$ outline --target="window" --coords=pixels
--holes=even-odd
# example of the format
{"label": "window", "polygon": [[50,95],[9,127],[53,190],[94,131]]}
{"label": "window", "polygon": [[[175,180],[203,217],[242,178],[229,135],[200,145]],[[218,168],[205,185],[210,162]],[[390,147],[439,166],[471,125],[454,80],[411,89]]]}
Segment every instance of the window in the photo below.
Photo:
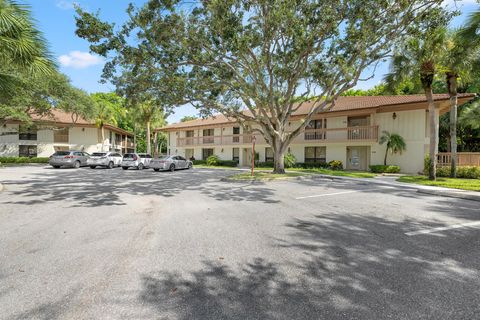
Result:
{"label": "window", "polygon": [[19,157],[37,157],[37,146],[27,145],[19,145]]}
{"label": "window", "polygon": [[321,129],[326,129],[327,125],[327,120],[325,119],[319,119],[317,120],[311,120],[307,126],[306,128],[305,135],[305,140],[318,140],[325,139],[326,137],[326,131]]}
{"label": "window", "polygon": [[209,144],[214,142],[214,129],[204,129],[203,132],[203,143],[205,144]]}
{"label": "window", "polygon": [[63,129],[58,129],[54,130],[54,143],[68,143],[69,139],[69,129],[67,128],[61,128]]}
{"label": "window", "polygon": [[81,152],[74,152],[73,155],[76,156],[83,156],[83,153]]}
{"label": "window", "polygon": [[271,147],[267,147],[266,149],[265,147],[265,162],[273,162],[274,160],[274,156],[273,149]]}
{"label": "window", "polygon": [[205,148],[203,149],[202,150],[202,159],[205,160],[210,156],[212,156],[214,153],[214,149],[212,148]]}
{"label": "window", "polygon": [[19,127],[19,140],[37,140],[37,128],[33,126],[29,126],[21,125]]}
{"label": "window", "polygon": [[239,148],[233,148],[232,153],[232,160],[237,162],[238,164],[239,160]]}
{"label": "window", "polygon": [[[239,135],[240,133],[240,127],[233,127],[233,135]],[[238,136],[234,136],[232,142],[237,143],[240,141],[240,137]]]}
{"label": "window", "polygon": [[316,163],[325,163],[326,161],[326,147],[305,147],[305,162]]}
{"label": "window", "polygon": [[194,137],[194,130],[189,130],[187,131],[186,132],[186,137]]}

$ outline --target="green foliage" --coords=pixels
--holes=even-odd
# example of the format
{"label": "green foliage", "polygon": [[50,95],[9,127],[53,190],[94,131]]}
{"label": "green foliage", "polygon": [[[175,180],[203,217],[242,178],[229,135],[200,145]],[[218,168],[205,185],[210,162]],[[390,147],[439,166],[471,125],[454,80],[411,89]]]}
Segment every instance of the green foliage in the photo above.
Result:
{"label": "green foliage", "polygon": [[181,122],[185,122],[198,119],[198,117],[194,116],[185,116],[181,118],[180,121]]}
{"label": "green foliage", "polygon": [[0,163],[19,163],[17,164],[26,163],[48,163],[49,159],[48,157],[0,157]]}
{"label": "green foliage", "polygon": [[215,166],[219,164],[220,158],[216,155],[213,155],[209,156],[206,160],[206,164],[211,166]]}
{"label": "green foliage", "polygon": [[[101,21],[98,15],[85,12],[77,8],[77,35],[89,41],[91,50],[109,59],[104,69],[104,79],[110,79],[125,97],[135,103],[150,100],[167,112],[174,106],[186,101],[196,106],[202,116],[219,112],[242,123],[252,123],[260,126],[267,141],[280,137],[272,146],[276,151],[285,149],[293,138],[303,131],[305,125],[316,112],[330,108],[332,102],[345,91],[355,86],[364,72],[390,55],[392,46],[406,35],[430,23],[435,23],[443,17],[444,10],[439,1],[424,0],[382,1],[345,0],[337,1],[286,0],[278,1],[198,1],[191,10],[185,10],[184,2],[149,0],[142,7],[128,6],[128,20],[117,29],[113,24]],[[296,124],[287,130],[289,117],[295,110],[299,98],[295,93],[300,92],[322,103],[312,104],[309,115],[303,124]],[[243,112],[246,107],[251,115]],[[266,114],[279,116],[269,118]]]}
{"label": "green foliage", "polygon": [[343,165],[342,161],[338,160],[333,160],[329,162],[328,163],[328,168],[332,170],[343,170]]}
{"label": "green foliage", "polygon": [[238,162],[233,160],[219,160],[218,163],[219,166],[233,167],[237,167],[238,166]]}
{"label": "green foliage", "polygon": [[327,163],[316,163],[309,162],[305,163],[297,163],[295,164],[295,168],[309,169],[320,168],[329,168],[329,164]]}
{"label": "green foliage", "polygon": [[[472,179],[480,179],[480,167],[470,166],[460,166],[462,167],[457,167],[457,178]],[[449,165],[444,167],[438,167],[437,170],[437,176],[442,177],[450,177],[450,169]]]}
{"label": "green foliage", "polygon": [[14,1],[10,0],[0,0],[0,93],[4,96],[11,96],[15,95],[18,84],[18,77],[25,77],[42,76],[50,74],[55,71],[55,65],[42,34],[35,26],[29,8]]}
{"label": "green foliage", "polygon": [[207,164],[206,161],[207,160],[194,160],[192,161],[193,165],[205,165]]}
{"label": "green foliage", "polygon": [[296,163],[296,159],[294,155],[292,153],[288,153],[284,155],[284,166],[287,168],[292,168],[294,167]]}
{"label": "green foliage", "polygon": [[400,172],[400,168],[399,166],[391,165],[370,165],[370,171],[374,173],[398,173]]}
{"label": "green foliage", "polygon": [[425,154],[424,161],[424,174],[427,175],[428,175],[431,166],[430,157],[428,153],[426,156]]}
{"label": "green foliage", "polygon": [[386,151],[384,161],[384,165],[386,165],[387,159],[388,151],[391,151],[393,153],[398,153],[402,154],[402,152],[406,150],[406,144],[403,138],[403,137],[398,134],[392,133],[389,132],[384,130],[382,136],[380,137],[379,144],[386,144]]}
{"label": "green foliage", "polygon": [[258,167],[263,168],[273,168],[274,166],[274,162],[272,161],[268,161],[266,162],[259,162],[255,165]]}

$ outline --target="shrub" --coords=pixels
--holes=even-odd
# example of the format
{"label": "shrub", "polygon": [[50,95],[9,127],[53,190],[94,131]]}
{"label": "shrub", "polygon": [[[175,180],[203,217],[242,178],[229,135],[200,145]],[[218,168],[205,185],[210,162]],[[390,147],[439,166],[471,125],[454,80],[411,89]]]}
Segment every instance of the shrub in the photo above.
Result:
{"label": "shrub", "polygon": [[426,156],[425,154],[424,163],[424,175],[429,175],[430,163],[430,158],[428,153]]}
{"label": "shrub", "polygon": [[328,163],[328,168],[332,170],[343,170],[343,165],[342,161],[338,160],[333,160]]}
{"label": "shrub", "polygon": [[48,163],[49,158],[45,157],[0,157],[0,163]]}
{"label": "shrub", "polygon": [[220,160],[218,156],[216,155],[213,155],[209,156],[206,160],[206,164],[210,166],[214,166],[218,165],[218,164]]}
{"label": "shrub", "polygon": [[293,168],[295,166],[296,160],[295,156],[291,153],[288,153],[284,155],[284,162],[285,168]]}
{"label": "shrub", "polygon": [[216,164],[220,166],[237,167],[238,163],[237,161],[231,160],[218,160],[218,164]]}
{"label": "shrub", "polygon": [[257,165],[259,167],[273,168],[274,166],[274,162],[272,161],[268,161],[264,162],[258,162]]}
{"label": "shrub", "polygon": [[328,163],[320,163],[314,162],[316,163],[309,162],[307,163],[296,163],[295,166],[297,168],[307,169],[322,168],[327,168],[329,167]]}
{"label": "shrub", "polygon": [[[480,167],[470,166],[460,166],[462,167],[457,167],[457,178],[472,179],[480,179]],[[436,172],[438,177],[449,177],[450,175],[450,169],[449,165],[444,167],[438,167]]]}
{"label": "shrub", "polygon": [[191,162],[195,165],[206,165],[206,160],[194,160]]}
{"label": "shrub", "polygon": [[400,172],[400,168],[399,166],[391,165],[371,165],[370,168],[371,172],[376,173],[396,173]]}

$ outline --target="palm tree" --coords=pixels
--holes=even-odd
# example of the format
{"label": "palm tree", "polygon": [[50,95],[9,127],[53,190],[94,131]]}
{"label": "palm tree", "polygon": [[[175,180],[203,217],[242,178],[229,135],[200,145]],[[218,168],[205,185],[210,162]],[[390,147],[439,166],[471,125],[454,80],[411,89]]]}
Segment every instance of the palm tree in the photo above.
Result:
{"label": "palm tree", "polygon": [[477,59],[479,46],[478,41],[470,41],[465,35],[463,30],[448,33],[444,43],[441,62],[442,67],[445,77],[446,85],[450,99],[450,119],[449,123],[450,139],[451,163],[451,168],[450,177],[456,178],[457,160],[457,140],[458,106],[458,100],[457,98],[459,81],[465,82],[469,80],[474,71],[476,65],[475,60]]}
{"label": "palm tree", "polygon": [[401,153],[406,150],[406,144],[402,136],[398,135],[400,134],[391,133],[387,131],[382,131],[383,135],[380,138],[379,142],[381,145],[386,144],[386,150],[384,160],[384,165],[387,165],[387,155],[390,150],[392,154],[395,153]]}
{"label": "palm tree", "polygon": [[386,75],[385,81],[390,91],[398,84],[407,79],[418,79],[420,82],[424,91],[428,105],[430,133],[430,146],[429,151],[430,159],[429,180],[436,180],[436,167],[437,159],[436,155],[438,144],[437,117],[433,97],[433,92],[432,87],[435,75],[437,71],[438,58],[444,42],[446,31],[444,28],[439,28],[424,37],[411,37],[406,40],[404,44],[397,49],[392,59],[390,69],[390,73]]}
{"label": "palm tree", "polygon": [[105,137],[104,128],[106,124],[117,125],[117,110],[115,110],[115,105],[111,103],[105,93],[96,93],[91,95],[95,105],[95,122],[97,126],[101,131],[101,138],[102,142],[101,151],[104,151]]}
{"label": "palm tree", "polygon": [[51,55],[47,48],[46,42],[41,33],[35,27],[28,7],[20,4],[12,0],[0,0],[0,90],[5,94],[10,94],[14,93],[14,85],[17,81],[16,76],[19,72],[30,76],[50,74],[55,68]]}

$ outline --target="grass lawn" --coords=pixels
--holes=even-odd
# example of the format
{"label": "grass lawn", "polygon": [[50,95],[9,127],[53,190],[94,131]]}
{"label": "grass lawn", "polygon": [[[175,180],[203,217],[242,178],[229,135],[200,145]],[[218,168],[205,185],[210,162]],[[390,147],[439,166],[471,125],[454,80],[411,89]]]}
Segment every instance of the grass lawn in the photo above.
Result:
{"label": "grass lawn", "polygon": [[258,172],[254,172],[254,177],[253,175],[252,177],[250,172],[241,173],[230,176],[229,179],[236,180],[269,180],[284,179],[293,178],[306,175],[305,173],[297,172],[288,172],[284,174],[274,174],[270,172],[260,171],[256,171]]}
{"label": "grass lawn", "polygon": [[308,173],[321,174],[336,176],[340,176],[358,178],[374,178],[376,175],[372,173],[367,172],[355,171],[349,171],[333,170],[321,168],[306,169],[296,168],[291,168],[286,170],[291,171],[292,171]]}
{"label": "grass lawn", "polygon": [[396,181],[408,183],[413,183],[422,185],[443,187],[450,188],[469,190],[476,191],[480,191],[480,179],[466,179],[450,178],[446,178],[438,177],[436,181],[430,181],[427,177],[423,176],[402,176]]}

